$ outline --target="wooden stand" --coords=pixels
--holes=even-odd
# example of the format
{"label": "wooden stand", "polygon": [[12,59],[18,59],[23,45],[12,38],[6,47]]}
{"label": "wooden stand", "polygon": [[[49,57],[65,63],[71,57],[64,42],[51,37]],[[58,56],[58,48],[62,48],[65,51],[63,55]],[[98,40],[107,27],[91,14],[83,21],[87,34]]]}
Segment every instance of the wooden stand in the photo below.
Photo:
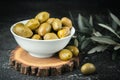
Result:
{"label": "wooden stand", "polygon": [[30,55],[23,49],[20,47],[15,48],[11,53],[10,60],[10,65],[16,70],[23,74],[30,75],[41,76],[45,76],[58,75],[62,74],[66,72],[73,71],[74,68],[78,68],[79,66],[79,58],[77,57],[75,57],[67,61],[63,61],[58,58],[58,56],[54,56],[49,58],[37,58]]}

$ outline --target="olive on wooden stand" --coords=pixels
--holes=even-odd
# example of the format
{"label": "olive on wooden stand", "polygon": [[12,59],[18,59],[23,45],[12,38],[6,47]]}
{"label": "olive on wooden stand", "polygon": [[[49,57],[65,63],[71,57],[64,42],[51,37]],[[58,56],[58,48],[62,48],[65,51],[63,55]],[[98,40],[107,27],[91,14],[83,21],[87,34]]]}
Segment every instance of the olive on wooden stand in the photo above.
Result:
{"label": "olive on wooden stand", "polygon": [[67,49],[62,49],[59,53],[59,58],[64,61],[71,59],[72,57],[73,56],[71,51]]}
{"label": "olive on wooden stand", "polygon": [[79,54],[79,49],[75,46],[71,46],[73,45],[65,47],[70,50],[73,54],[74,56],[78,56]]}

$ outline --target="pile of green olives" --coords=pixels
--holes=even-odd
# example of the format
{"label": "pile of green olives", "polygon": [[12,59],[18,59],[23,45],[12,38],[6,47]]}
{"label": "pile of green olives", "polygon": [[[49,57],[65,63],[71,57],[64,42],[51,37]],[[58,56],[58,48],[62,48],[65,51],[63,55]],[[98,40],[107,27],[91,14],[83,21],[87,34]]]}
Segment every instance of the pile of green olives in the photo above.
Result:
{"label": "pile of green olives", "polygon": [[52,18],[50,17],[50,13],[46,12],[47,11],[43,11],[39,13],[38,13],[35,17],[29,20],[28,20],[26,24],[21,23],[17,23],[14,27],[13,29],[14,33],[20,36],[27,38],[39,40],[47,40],[60,39],[65,37],[69,35],[70,35],[70,33],[72,26],[72,22],[69,18],[65,17],[60,18],[62,19],[56,18]]}
{"label": "pile of green olives", "polygon": [[72,45],[69,45],[63,49],[59,51],[59,58],[64,61],[70,60],[71,58],[75,56],[75,57],[79,55],[79,50],[76,46]]}

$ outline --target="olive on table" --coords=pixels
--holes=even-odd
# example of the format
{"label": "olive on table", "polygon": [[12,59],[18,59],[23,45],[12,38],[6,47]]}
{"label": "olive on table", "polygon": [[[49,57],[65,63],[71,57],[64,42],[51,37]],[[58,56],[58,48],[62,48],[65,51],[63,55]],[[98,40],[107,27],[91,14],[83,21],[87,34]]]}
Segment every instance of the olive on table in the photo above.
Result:
{"label": "olive on table", "polygon": [[57,32],[57,34],[59,38],[63,38],[69,35],[70,33],[70,29],[66,28],[64,28],[60,30]]}
{"label": "olive on table", "polygon": [[42,40],[42,37],[38,34],[34,34],[31,39],[40,40]]}
{"label": "olive on table", "polygon": [[48,20],[50,16],[50,14],[48,12],[44,11],[39,13],[35,16],[35,19],[37,19],[41,22],[39,23],[42,23]]}
{"label": "olive on table", "polygon": [[52,27],[54,31],[57,31],[61,29],[62,28],[62,24],[60,19],[56,18],[52,23]]}
{"label": "olive on table", "polygon": [[64,16],[61,20],[61,21],[63,25],[68,27],[71,28],[72,28],[72,22],[69,18],[65,17]]}
{"label": "olive on table", "polygon": [[50,32],[51,30],[52,29],[50,24],[46,22],[42,24],[41,24],[39,28],[38,29],[38,34],[42,36],[46,35],[45,34]]}
{"label": "olive on table", "polygon": [[96,68],[94,64],[90,63],[86,63],[84,64],[83,64],[81,68],[81,72],[84,74],[91,74],[95,72],[96,70]]}
{"label": "olive on table", "polygon": [[17,23],[14,27],[13,30],[14,33],[20,36],[25,37],[31,37],[33,35],[33,31],[32,33],[31,29],[28,29],[30,28],[23,26],[25,25],[21,23]]}
{"label": "olive on table", "polygon": [[58,39],[58,36],[54,33],[46,33],[44,36],[44,40],[49,40]]}
{"label": "olive on table", "polygon": [[59,53],[59,58],[64,61],[71,59],[72,57],[73,56],[71,51],[67,49],[62,49]]}
{"label": "olive on table", "polygon": [[75,46],[70,45],[65,48],[68,49],[72,52],[74,56],[78,56],[79,54],[79,49]]}
{"label": "olive on table", "polygon": [[32,30],[34,30],[38,28],[40,24],[40,22],[36,19],[30,19],[25,25],[25,27],[27,27],[31,29]]}

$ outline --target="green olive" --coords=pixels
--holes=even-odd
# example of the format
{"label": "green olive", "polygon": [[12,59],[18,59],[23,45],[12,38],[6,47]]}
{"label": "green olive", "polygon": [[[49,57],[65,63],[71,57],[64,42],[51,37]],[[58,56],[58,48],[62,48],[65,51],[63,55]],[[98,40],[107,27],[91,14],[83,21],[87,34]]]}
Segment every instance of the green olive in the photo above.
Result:
{"label": "green olive", "polygon": [[72,52],[74,56],[78,56],[79,54],[79,49],[75,46],[67,46],[66,49],[68,49]]}
{"label": "green olive", "polygon": [[33,31],[36,32],[34,33],[38,34],[38,31],[39,27]]}
{"label": "green olive", "polygon": [[49,40],[58,39],[57,35],[54,33],[46,33],[44,36],[44,40]]}
{"label": "green olive", "polygon": [[44,11],[39,13],[35,16],[35,19],[37,19],[41,22],[39,23],[42,23],[48,20],[50,16],[50,14],[48,12]]}
{"label": "green olive", "polygon": [[83,64],[81,68],[81,72],[84,74],[91,74],[95,72],[96,70],[96,66],[95,68],[94,64],[90,63],[87,63]]}
{"label": "green olive", "polygon": [[67,26],[63,26],[62,28],[68,28],[66,29],[71,30],[71,27]]}
{"label": "green olive", "polygon": [[71,51],[67,49],[62,49],[59,53],[59,58],[64,61],[71,59],[72,57],[73,56]]}
{"label": "green olive", "polygon": [[62,27],[62,29],[66,29],[69,33],[70,32],[70,28],[66,26]]}
{"label": "green olive", "polygon": [[38,28],[40,24],[38,20],[36,19],[30,19],[25,25],[25,27],[27,27],[31,29],[32,30],[34,30]]}
{"label": "green olive", "polygon": [[53,30],[56,31],[60,30],[62,28],[62,24],[60,19],[56,18],[52,23]]}
{"label": "green olive", "polygon": [[46,22],[46,23],[41,24],[38,30],[38,34],[42,36],[46,35],[45,34],[50,32],[51,30],[51,25],[50,24]]}
{"label": "green olive", "polygon": [[14,33],[20,36],[25,37],[31,37],[33,34],[33,32],[28,28],[23,25],[25,24],[19,23],[18,23],[14,26],[13,31]]}
{"label": "green olive", "polygon": [[60,30],[57,32],[57,34],[59,38],[63,38],[69,35],[70,33],[70,29],[66,28],[64,28]]}
{"label": "green olive", "polygon": [[50,24],[52,24],[55,19],[56,18],[50,18],[46,21]]}
{"label": "green olive", "polygon": [[34,34],[32,37],[32,39],[41,40],[42,40],[42,37],[38,34]]}
{"label": "green olive", "polygon": [[72,22],[69,18],[65,17],[64,16],[61,20],[62,24],[65,26],[72,28]]}

